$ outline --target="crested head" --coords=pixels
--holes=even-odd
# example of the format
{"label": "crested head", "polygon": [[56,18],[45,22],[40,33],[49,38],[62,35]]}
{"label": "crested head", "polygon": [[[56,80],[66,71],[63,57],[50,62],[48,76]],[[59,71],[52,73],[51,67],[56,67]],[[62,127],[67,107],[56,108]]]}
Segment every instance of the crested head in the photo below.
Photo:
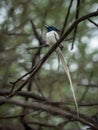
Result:
{"label": "crested head", "polygon": [[44,25],[46,26],[44,27],[46,27],[48,32],[53,31],[60,32],[60,30],[59,30],[53,26]]}

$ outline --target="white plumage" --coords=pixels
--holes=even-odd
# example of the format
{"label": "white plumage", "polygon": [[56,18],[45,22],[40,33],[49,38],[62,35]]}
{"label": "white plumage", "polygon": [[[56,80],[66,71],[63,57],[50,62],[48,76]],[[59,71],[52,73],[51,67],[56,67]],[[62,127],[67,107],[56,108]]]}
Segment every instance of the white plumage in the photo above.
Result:
{"label": "white plumage", "polygon": [[[56,50],[57,53],[61,61],[67,76],[69,81],[71,90],[73,95],[75,105],[77,113],[78,115],[78,106],[75,94],[72,82],[70,74],[69,69],[67,65],[67,60],[65,59],[63,54],[59,46]],[[58,33],[55,31],[50,31],[46,33],[46,36],[47,44],[51,46],[56,43],[59,39],[60,38]]]}
{"label": "white plumage", "polygon": [[50,45],[52,45],[56,43],[57,41],[57,39],[58,41],[60,37],[59,37],[58,33],[54,31],[49,31],[51,32],[47,32],[46,35],[47,44]]}

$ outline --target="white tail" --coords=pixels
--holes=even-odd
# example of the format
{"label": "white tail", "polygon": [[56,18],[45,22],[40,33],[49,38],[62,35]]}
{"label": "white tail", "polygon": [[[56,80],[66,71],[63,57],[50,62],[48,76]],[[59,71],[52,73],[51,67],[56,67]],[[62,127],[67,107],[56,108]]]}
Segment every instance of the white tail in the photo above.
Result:
{"label": "white tail", "polygon": [[63,54],[60,48],[58,47],[56,50],[57,53],[63,65],[65,71],[67,75],[70,85],[73,96],[74,101],[77,113],[78,117],[79,116],[79,112],[78,105],[76,98],[75,93],[73,86],[72,81],[70,74],[69,69],[67,65],[67,62],[63,55]]}

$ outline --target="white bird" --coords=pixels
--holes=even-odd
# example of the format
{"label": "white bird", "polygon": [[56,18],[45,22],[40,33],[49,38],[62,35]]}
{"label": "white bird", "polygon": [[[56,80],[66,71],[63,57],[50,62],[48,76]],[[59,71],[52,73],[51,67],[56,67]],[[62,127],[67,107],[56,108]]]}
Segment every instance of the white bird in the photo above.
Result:
{"label": "white bird", "polygon": [[[73,86],[71,77],[68,66],[67,65],[67,60],[65,59],[61,49],[60,50],[60,45],[56,50],[56,52],[58,55],[61,61],[64,68],[64,69],[69,81],[71,90],[72,92],[75,105],[77,113],[77,115],[79,115],[78,112],[79,114],[78,104],[76,99],[75,92]],[[58,29],[52,26],[49,26],[45,25],[45,27],[46,27],[48,32],[46,34],[46,40],[47,44],[51,46],[57,42],[60,38],[59,34],[57,33],[60,32]]]}

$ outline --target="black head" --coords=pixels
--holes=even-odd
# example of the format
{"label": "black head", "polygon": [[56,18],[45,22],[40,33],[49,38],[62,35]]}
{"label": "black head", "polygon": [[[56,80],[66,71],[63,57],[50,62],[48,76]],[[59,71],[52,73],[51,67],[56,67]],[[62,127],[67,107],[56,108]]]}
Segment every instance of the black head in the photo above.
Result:
{"label": "black head", "polygon": [[53,31],[60,32],[60,30],[59,30],[53,26],[44,25],[46,26],[44,27],[46,27],[48,32]]}

